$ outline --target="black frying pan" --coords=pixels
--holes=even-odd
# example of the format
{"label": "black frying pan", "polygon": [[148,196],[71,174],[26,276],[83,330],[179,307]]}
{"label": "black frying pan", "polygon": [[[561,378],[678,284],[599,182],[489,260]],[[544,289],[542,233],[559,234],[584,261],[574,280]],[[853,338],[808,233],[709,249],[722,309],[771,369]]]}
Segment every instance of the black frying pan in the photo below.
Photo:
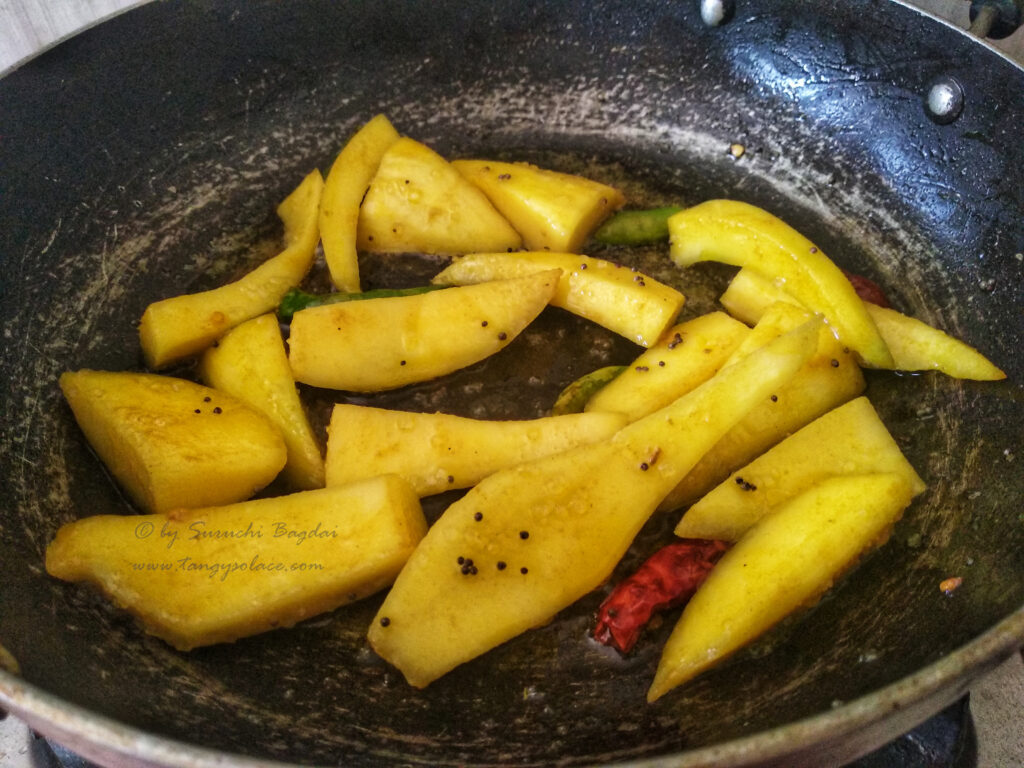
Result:
{"label": "black frying pan", "polygon": [[[0,81],[0,251],[4,340],[0,488],[0,641],[20,663],[21,675],[0,675],[0,703],[89,756],[118,765],[222,765],[218,752],[307,764],[576,764],[636,760],[668,765],[828,765],[852,758],[936,711],[1024,641],[1024,555],[1021,363],[1024,230],[1024,72],[961,35],[901,6],[878,0],[740,2],[733,18],[720,27],[704,26],[694,3],[596,1],[588,4],[415,2],[157,2],[72,39]],[[871,375],[868,394],[929,485],[887,543],[816,609],[651,707],[642,701],[671,619],[624,661],[595,645],[586,635],[601,589],[538,629],[453,672],[424,691],[414,691],[367,649],[362,636],[378,602],[374,598],[295,628],[188,654],[175,653],[84,588],[57,583],[42,572],[43,550],[60,524],[87,514],[131,511],[84,443],[55,385],[60,371],[76,368],[139,368],[135,323],[149,301],[231,280],[274,250],[279,231],[271,209],[311,166],[326,168],[348,133],[381,110],[403,131],[450,155],[528,159],[621,183],[636,204],[738,197],[769,208],[800,228],[843,266],[878,279],[898,306],[973,342],[1008,372],[1007,384],[976,384],[932,376]],[[636,350],[552,309],[540,319],[536,340],[564,334],[560,344],[519,342],[491,361],[442,382],[378,398],[388,406],[466,411],[462,387],[479,383],[492,416],[540,415],[564,382],[608,360],[627,361]],[[685,288],[692,314],[710,308],[727,272],[710,267],[678,274],[660,251],[591,250],[592,254],[636,262]],[[921,103],[931,81],[953,75],[966,92],[962,114],[947,126],[931,121]],[[438,265],[416,258],[363,263],[371,285],[421,280]],[[675,516],[653,519],[619,570],[624,573],[669,534]],[[317,414],[339,395],[305,391]],[[939,593],[940,579],[965,577],[953,599]],[[726,151],[736,141],[747,149],[738,161]]]}

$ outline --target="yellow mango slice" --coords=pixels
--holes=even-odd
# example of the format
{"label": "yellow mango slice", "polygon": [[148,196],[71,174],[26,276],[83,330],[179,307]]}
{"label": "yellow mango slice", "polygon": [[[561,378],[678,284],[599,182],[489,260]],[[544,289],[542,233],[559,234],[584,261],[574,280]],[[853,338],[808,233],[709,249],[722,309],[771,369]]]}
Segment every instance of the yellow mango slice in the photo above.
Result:
{"label": "yellow mango slice", "polygon": [[521,246],[521,237],[504,217],[498,213],[484,194],[467,180],[442,157],[421,143],[402,136],[384,154],[360,208],[357,243],[360,250],[375,252],[414,252],[445,254],[490,250],[514,250]]}
{"label": "yellow mango slice", "polygon": [[[687,506],[716,486],[732,471],[743,466],[775,444],[828,411],[862,393],[866,385],[863,375],[853,356],[834,336],[829,327],[823,325],[820,330],[817,351],[792,378],[753,409],[713,447],[662,502],[661,509],[670,510]],[[805,322],[810,314],[800,307],[777,302],[732,354],[733,361]]]}
{"label": "yellow mango slice", "polygon": [[61,375],[60,387],[90,445],[135,502],[146,511],[155,512],[236,502],[247,498],[273,480],[286,462],[286,449],[279,432],[265,416],[231,396],[186,380],[150,374],[82,370]]}
{"label": "yellow mango slice", "polygon": [[179,296],[155,302],[146,308],[139,326],[140,341],[147,366],[158,369],[200,353],[235,325],[275,309],[286,292],[300,283],[311,267],[319,236],[317,221],[323,180],[319,171],[314,169],[276,210],[285,227],[285,250],[235,282],[204,292]]}
{"label": "yellow mango slice", "polygon": [[135,614],[147,631],[183,651],[284,627],[370,595],[389,585],[427,529],[417,496],[396,477],[382,477],[359,483],[218,507],[143,516],[93,516],[62,526],[45,554],[47,572],[62,580],[93,583],[119,606]]}
{"label": "yellow mango slice", "polygon": [[[769,341],[807,321],[812,316],[810,312],[798,305],[787,302],[777,302],[767,308],[761,316],[752,330],[733,351],[726,363],[735,362],[755,350],[759,348]],[[831,348],[831,340],[823,334],[819,346],[825,345]]]}
{"label": "yellow mango slice", "polygon": [[859,397],[825,414],[790,436],[732,475],[689,508],[675,530],[675,535],[684,538],[699,538],[735,541],[774,508],[826,478],[839,475],[884,473],[900,475],[906,480],[914,497],[925,491],[925,484],[904,456],[867,398]]}
{"label": "yellow mango slice", "polygon": [[866,307],[890,348],[894,359],[894,369],[905,371],[937,370],[953,378],[986,381],[1006,379],[1006,374],[978,351],[961,341],[921,321],[888,308],[866,303]]}
{"label": "yellow mango slice", "polygon": [[335,159],[325,181],[319,214],[319,229],[325,257],[332,282],[338,290],[351,293],[360,292],[360,283],[356,244],[360,205],[386,151],[399,139],[399,134],[383,114],[374,117],[352,136]]}
{"label": "yellow mango slice", "polygon": [[292,318],[289,345],[290,363],[296,380],[314,386],[362,392],[389,389],[432,379],[475,363],[507,346],[548,304],[558,285],[559,272],[546,270],[515,279],[496,281],[409,296],[371,299],[314,307],[297,312]]}
{"label": "yellow mango slice", "polygon": [[822,481],[766,516],[723,556],[685,608],[664,649],[648,698],[651,702],[734,653],[793,612],[814,603],[863,553],[883,543],[911,500],[912,488],[901,474],[870,474],[834,477]]}
{"label": "yellow mango slice", "polygon": [[667,407],[622,429],[609,439],[495,472],[446,510],[410,558],[369,629],[368,638],[378,654],[401,670],[410,684],[421,688],[456,666],[533,627],[546,623],[558,612],[605,581],[661,498],[733,422],[799,367],[814,348],[819,323],[811,323],[746,358]]}
{"label": "yellow mango slice", "polygon": [[208,385],[235,397],[264,414],[280,430],[287,448],[287,460],[283,472],[290,485],[297,489],[306,490],[323,487],[325,481],[324,460],[297,392],[276,315],[268,314],[248,321],[236,327],[220,340],[217,346],[207,350],[200,360],[199,375]]}
{"label": "yellow mango slice", "polygon": [[[893,310],[865,302],[865,306],[890,350],[894,361],[892,369],[906,371],[937,370],[954,378],[978,380],[1002,380],[1006,374],[974,348],[921,321]],[[744,267],[733,279],[720,300],[732,315],[746,322],[756,322],[766,307],[774,301],[799,302],[788,293],[754,271]]]}
{"label": "yellow mango slice", "polygon": [[522,236],[525,247],[531,250],[576,253],[587,238],[608,215],[622,206],[626,200],[621,192],[610,186],[582,177],[539,168],[526,163],[512,163],[483,160],[456,160],[451,163],[461,174],[484,192],[495,207]]}
{"label": "yellow mango slice", "polygon": [[742,267],[747,266],[782,285],[807,308],[823,315],[845,345],[856,351],[862,360],[877,367],[891,367],[893,363],[891,354],[859,297],[842,271],[809,240],[780,219],[755,206],[732,200],[711,200],[669,217],[670,257],[683,268],[699,261],[718,261]]}
{"label": "yellow mango slice", "polygon": [[592,321],[645,347],[654,344],[675,321],[686,298],[677,290],[641,273],[611,262],[577,254],[540,252],[476,253],[455,258],[450,265],[432,279],[432,283],[446,285],[463,285],[520,276],[542,270],[559,269],[563,272],[552,304]]}
{"label": "yellow mango slice", "polygon": [[622,372],[590,398],[585,405],[585,412],[616,412],[624,414],[629,421],[634,421],[668,404],[713,376],[722,366],[731,353],[749,333],[747,327],[722,312],[713,312],[670,328],[658,343],[639,356]]}
{"label": "yellow mango slice", "polygon": [[751,325],[756,324],[770,306],[778,302],[787,302],[798,307],[803,307],[800,301],[766,277],[748,267],[744,267],[733,277],[719,301],[732,316]]}
{"label": "yellow mango slice", "polygon": [[621,414],[575,414],[526,420],[487,421],[437,413],[415,413],[344,404],[334,406],[330,425],[326,465],[327,485],[334,485],[382,474],[395,474],[408,481],[420,497],[451,489],[468,487],[502,468],[607,438],[626,423]]}

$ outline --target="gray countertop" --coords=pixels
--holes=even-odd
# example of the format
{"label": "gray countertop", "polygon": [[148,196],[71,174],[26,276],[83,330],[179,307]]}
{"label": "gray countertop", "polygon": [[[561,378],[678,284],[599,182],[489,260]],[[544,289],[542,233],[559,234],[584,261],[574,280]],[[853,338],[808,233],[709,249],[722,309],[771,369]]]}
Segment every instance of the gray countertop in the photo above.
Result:
{"label": "gray countertop", "polygon": [[978,745],[979,753],[978,768],[1021,768],[1024,764],[1024,664],[1021,654],[1016,654],[991,673],[976,683],[971,690],[971,707],[978,735]]}
{"label": "gray countertop", "polygon": [[147,0],[0,0],[0,72],[56,44],[72,35],[136,5],[140,5]]}
{"label": "gray countertop", "polygon": [[[70,36],[129,8],[142,4],[146,0],[0,0],[0,73]],[[974,714],[979,744],[979,768],[1018,768],[1024,765],[1024,663],[1019,655],[1015,655],[972,687],[971,707]],[[0,764],[6,768],[30,768],[25,726],[10,718],[0,725]],[[913,0],[904,4],[915,6],[962,27],[967,27],[970,3],[965,0]],[[1024,64],[1024,27],[1003,41],[992,41],[993,46]]]}

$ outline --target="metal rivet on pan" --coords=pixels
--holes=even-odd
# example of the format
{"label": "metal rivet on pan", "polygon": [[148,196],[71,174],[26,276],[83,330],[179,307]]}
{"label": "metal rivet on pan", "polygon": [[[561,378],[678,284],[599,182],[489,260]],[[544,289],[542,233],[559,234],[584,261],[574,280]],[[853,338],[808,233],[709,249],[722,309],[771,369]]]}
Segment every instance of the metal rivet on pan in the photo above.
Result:
{"label": "metal rivet on pan", "polygon": [[702,20],[707,26],[712,27],[719,26],[730,18],[734,11],[735,5],[734,0],[700,0],[700,13]]}
{"label": "metal rivet on pan", "polygon": [[963,110],[965,98],[963,88],[957,80],[950,76],[943,76],[936,79],[929,88],[925,102],[926,111],[931,119],[940,124],[948,124],[957,119]]}

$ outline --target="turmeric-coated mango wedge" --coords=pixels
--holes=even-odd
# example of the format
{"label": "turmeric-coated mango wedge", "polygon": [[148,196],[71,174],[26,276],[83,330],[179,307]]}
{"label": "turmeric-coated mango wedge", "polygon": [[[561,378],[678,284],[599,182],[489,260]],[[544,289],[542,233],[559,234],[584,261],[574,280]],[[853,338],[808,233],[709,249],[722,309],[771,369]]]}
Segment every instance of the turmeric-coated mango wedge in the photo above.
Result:
{"label": "turmeric-coated mango wedge", "polygon": [[813,421],[734,473],[689,508],[675,529],[675,534],[682,538],[697,538],[735,541],[773,509],[825,478],[852,474],[889,473],[903,475],[915,496],[925,490],[925,484],[907,460],[866,397],[858,397]]}
{"label": "turmeric-coated mango wedge", "polygon": [[78,423],[93,449],[134,501],[145,511],[155,512],[243,501],[272,481],[286,462],[286,449],[280,433],[266,416],[232,396],[186,380],[153,374],[82,370],[61,375],[60,385]]}
{"label": "turmeric-coated mango wedge", "polygon": [[[661,509],[677,509],[692,503],[718,484],[733,470],[742,466],[793,432],[835,407],[860,394],[865,388],[864,377],[852,354],[834,336],[828,326],[821,324],[817,349],[796,374],[755,407],[712,448],[663,501]],[[733,361],[805,322],[812,315],[800,307],[780,302],[771,308],[732,354]]]}
{"label": "turmeric-coated mango wedge", "polygon": [[755,206],[735,200],[712,200],[674,214],[668,221],[671,259],[684,268],[698,261],[718,261],[742,267],[747,266],[764,276],[781,284],[808,309],[823,315],[843,343],[855,351],[863,361],[876,367],[892,368],[892,356],[863,303],[842,271],[809,240],[780,219]]}
{"label": "turmeric-coated mango wedge", "polygon": [[360,205],[385,152],[401,137],[383,114],[374,117],[352,136],[335,159],[326,178],[319,213],[319,225],[324,254],[332,282],[338,290],[351,293],[360,291],[360,284],[356,244]]}
{"label": "turmeric-coated mango wedge", "polygon": [[726,369],[676,402],[622,429],[609,439],[499,471],[475,486],[465,497],[448,508],[430,530],[401,573],[370,628],[369,639],[376,652],[401,670],[411,685],[422,687],[454,668],[529,629],[547,623],[555,614],[605,581],[666,492],[728,428],[772,389],[794,373],[814,349],[820,323],[812,322]]}
{"label": "turmeric-coated mango wedge", "polygon": [[746,326],[722,312],[713,312],[687,321],[668,329],[657,344],[649,348],[588,400],[584,408],[586,412],[617,412],[626,415],[629,421],[634,421],[665,406],[713,376],[725,363],[732,352],[750,332]]}
{"label": "turmeric-coated mango wedge", "polygon": [[683,294],[671,287],[630,268],[607,261],[577,254],[532,251],[513,253],[475,253],[455,258],[450,265],[431,280],[436,284],[463,285],[520,276],[544,270],[559,269],[562,273],[552,304],[592,321],[645,347],[653,345],[675,321],[685,301]]}
{"label": "turmeric-coated mango wedge", "polygon": [[276,315],[268,314],[245,322],[230,331],[216,346],[207,350],[200,360],[199,371],[201,378],[212,387],[240,399],[266,416],[278,427],[286,444],[288,457],[283,472],[291,487],[298,490],[307,490],[324,487],[324,462],[321,451],[297,392]]}
{"label": "turmeric-coated mango wedge", "polygon": [[905,371],[921,371],[936,370],[954,378],[984,381],[1003,380],[1007,375],[978,351],[961,341],[915,318],[910,317],[892,309],[866,303],[867,308],[892,352],[894,360],[894,369]]}
{"label": "turmeric-coated mango wedge", "polygon": [[624,204],[625,198],[618,189],[583,177],[547,170],[525,163],[512,163],[484,160],[455,160],[451,164],[470,181],[484,192],[497,209],[522,236],[525,247],[531,250],[576,253],[593,230],[610,214]]}
{"label": "turmeric-coated mango wedge", "polygon": [[285,227],[285,250],[235,282],[200,293],[183,295],[155,302],[146,308],[139,326],[140,342],[147,366],[158,369],[202,352],[235,325],[275,309],[286,292],[300,283],[311,267],[319,236],[317,220],[323,180],[319,171],[315,169],[278,207],[277,212]]}
{"label": "turmeric-coated mango wedge", "polygon": [[607,438],[625,424],[625,417],[616,413],[571,414],[524,420],[480,420],[439,413],[415,413],[348,404],[336,404],[330,424],[326,466],[327,485],[333,485],[382,474],[396,474],[407,480],[418,495],[424,496],[473,485],[499,469]]}
{"label": "turmeric-coated mango wedge", "polygon": [[311,307],[295,313],[290,326],[289,358],[296,381],[314,386],[361,392],[384,390],[429,380],[478,362],[508,345],[548,305],[558,285],[559,271],[549,270],[520,277],[414,295],[371,299]]}
{"label": "turmeric-coated mango wedge", "polygon": [[403,481],[390,475],[355,484],[224,506],[143,516],[93,516],[62,526],[46,552],[46,569],[53,576],[68,581],[93,583],[118,605],[138,617],[146,630],[181,650],[233,640],[298,622],[370,595],[390,584],[427,527],[418,499]]}
{"label": "turmeric-coated mango wedge", "polygon": [[[864,302],[867,311],[874,321],[893,357],[892,369],[904,371],[921,371],[936,370],[954,378],[988,381],[1006,379],[1006,374],[979,352],[965,343],[921,321],[891,309]],[[779,300],[800,304],[796,298],[749,268],[743,268],[737,273],[720,299],[730,314],[746,322],[756,322],[769,305]]]}
{"label": "turmeric-coated mango wedge", "polygon": [[467,180],[441,156],[426,146],[407,137],[402,137],[392,144],[385,152],[360,208],[357,243],[360,250],[375,252],[415,252],[445,254],[492,250],[512,250],[521,247],[521,237],[481,191]]}
{"label": "turmeric-coated mango wedge", "polygon": [[647,699],[653,701],[733,654],[793,612],[814,603],[861,555],[883,543],[911,500],[913,491],[904,476],[897,474],[867,474],[836,477],[824,480],[767,515],[721,558],[686,607],[665,648]]}

